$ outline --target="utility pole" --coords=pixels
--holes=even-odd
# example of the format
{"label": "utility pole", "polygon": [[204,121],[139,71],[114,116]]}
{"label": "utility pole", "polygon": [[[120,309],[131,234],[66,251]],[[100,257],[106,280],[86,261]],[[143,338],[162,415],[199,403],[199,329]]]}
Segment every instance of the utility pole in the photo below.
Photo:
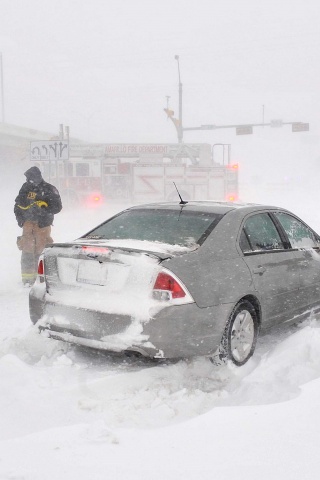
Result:
{"label": "utility pole", "polygon": [[179,55],[175,55],[175,59],[177,60],[178,69],[179,87],[179,115],[177,128],[178,136],[178,142],[182,144],[183,137],[183,133],[182,114],[182,86],[180,74],[179,57]]}
{"label": "utility pole", "polygon": [[2,121],[4,124],[5,120],[5,116],[4,99],[4,93],[3,74],[3,65],[2,58],[2,54],[0,51],[0,72],[1,90],[1,96],[2,114]]}
{"label": "utility pole", "polygon": [[67,190],[68,205],[70,205],[70,200],[69,181],[69,148],[70,134],[70,130],[69,126],[65,126],[65,136],[66,140],[68,143],[68,156],[65,160],[64,165],[64,171],[66,182],[65,181],[65,186]]}

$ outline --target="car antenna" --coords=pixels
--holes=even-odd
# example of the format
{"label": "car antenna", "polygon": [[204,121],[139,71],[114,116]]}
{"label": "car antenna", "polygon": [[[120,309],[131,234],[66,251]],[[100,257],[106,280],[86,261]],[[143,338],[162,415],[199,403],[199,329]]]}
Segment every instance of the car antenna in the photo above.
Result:
{"label": "car antenna", "polygon": [[183,200],[181,196],[175,183],[176,182],[173,182],[179,196],[180,200],[179,204],[181,205],[185,205],[189,202]]}

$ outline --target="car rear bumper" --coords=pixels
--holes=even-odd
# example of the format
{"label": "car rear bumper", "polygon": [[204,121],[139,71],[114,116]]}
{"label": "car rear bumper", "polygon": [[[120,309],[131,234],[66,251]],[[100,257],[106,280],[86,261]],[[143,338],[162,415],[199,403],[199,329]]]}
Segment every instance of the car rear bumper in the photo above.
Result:
{"label": "car rear bumper", "polygon": [[41,330],[45,330],[50,337],[75,344],[113,352],[137,352],[142,355],[154,358],[187,358],[197,356],[210,356],[216,351],[220,344],[226,321],[233,307],[232,303],[228,304],[204,308],[199,308],[195,303],[166,307],[154,313],[150,312],[149,321],[137,322],[128,315],[120,315],[77,308],[48,302],[39,293],[39,289],[30,291],[29,302],[31,320],[35,323],[40,319],[38,325]]}

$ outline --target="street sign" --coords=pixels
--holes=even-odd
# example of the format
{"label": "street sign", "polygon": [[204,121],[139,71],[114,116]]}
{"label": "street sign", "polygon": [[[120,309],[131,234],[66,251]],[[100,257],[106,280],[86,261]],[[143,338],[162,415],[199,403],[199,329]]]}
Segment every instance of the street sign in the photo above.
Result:
{"label": "street sign", "polygon": [[50,140],[46,141],[34,141],[30,143],[30,161],[39,161],[46,160],[51,161],[64,160],[68,160],[69,156],[69,146],[68,142],[59,140]]}
{"label": "street sign", "polygon": [[271,120],[270,124],[271,128],[279,128],[283,126],[283,121],[280,119],[274,119],[276,120]]}
{"label": "street sign", "polygon": [[251,134],[253,133],[253,129],[251,125],[247,125],[249,126],[240,126],[236,127],[236,134],[239,135],[244,135]]}
{"label": "street sign", "polygon": [[309,123],[295,122],[297,123],[292,123],[292,132],[298,132],[305,131],[309,131]]}

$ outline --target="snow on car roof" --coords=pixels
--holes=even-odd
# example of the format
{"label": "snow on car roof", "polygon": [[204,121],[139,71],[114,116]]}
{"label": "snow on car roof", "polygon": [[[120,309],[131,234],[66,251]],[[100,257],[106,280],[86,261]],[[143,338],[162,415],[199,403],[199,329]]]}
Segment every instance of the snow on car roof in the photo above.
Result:
{"label": "snow on car roof", "polygon": [[191,201],[186,204],[182,205],[178,202],[163,202],[148,204],[143,204],[132,207],[129,209],[170,209],[174,210],[185,209],[195,211],[205,211],[215,213],[224,214],[232,210],[239,209],[251,209],[255,210],[261,208],[270,208],[275,209],[280,208],[275,206],[271,206],[253,203],[231,202],[198,201]]}

